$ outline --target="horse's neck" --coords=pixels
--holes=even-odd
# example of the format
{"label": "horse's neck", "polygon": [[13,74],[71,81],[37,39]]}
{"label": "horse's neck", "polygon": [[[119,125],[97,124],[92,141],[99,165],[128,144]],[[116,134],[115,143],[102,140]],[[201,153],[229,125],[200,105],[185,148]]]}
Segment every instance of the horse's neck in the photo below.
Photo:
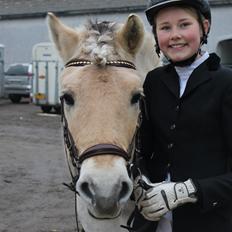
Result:
{"label": "horse's neck", "polygon": [[145,36],[143,44],[140,50],[136,56],[136,61],[135,63],[138,71],[143,80],[145,79],[147,73],[153,69],[158,66],[160,66],[160,60],[155,51],[155,41],[153,35],[150,33],[145,33]]}

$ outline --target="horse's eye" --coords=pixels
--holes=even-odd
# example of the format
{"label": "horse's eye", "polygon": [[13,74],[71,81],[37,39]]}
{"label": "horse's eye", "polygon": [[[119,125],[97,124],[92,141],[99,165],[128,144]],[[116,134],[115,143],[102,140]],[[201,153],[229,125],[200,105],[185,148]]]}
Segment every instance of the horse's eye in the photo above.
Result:
{"label": "horse's eye", "polygon": [[131,104],[134,104],[138,103],[141,97],[141,93],[136,93],[132,96],[131,100]]}
{"label": "horse's eye", "polygon": [[67,105],[72,106],[74,105],[74,99],[72,95],[70,94],[65,93],[62,97]]}

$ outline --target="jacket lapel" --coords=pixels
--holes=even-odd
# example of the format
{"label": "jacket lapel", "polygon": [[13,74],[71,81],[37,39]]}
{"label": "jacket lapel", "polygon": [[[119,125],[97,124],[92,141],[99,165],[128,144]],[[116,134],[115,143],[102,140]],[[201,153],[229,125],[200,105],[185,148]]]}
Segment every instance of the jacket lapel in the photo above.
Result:
{"label": "jacket lapel", "polygon": [[[212,78],[210,72],[212,70],[217,70],[219,66],[220,62],[220,59],[216,54],[212,53],[214,54],[210,54],[210,56],[208,60],[207,60],[194,70],[189,79],[187,83],[186,88],[182,96],[183,97],[187,96],[189,94],[195,89],[199,86],[210,80]],[[179,98],[179,90],[180,92],[179,85],[179,77],[174,67],[170,65],[166,65],[168,66],[165,69],[164,75],[162,75],[161,79],[162,81],[172,93],[177,98]]]}
{"label": "jacket lapel", "polygon": [[165,70],[164,75],[161,76],[161,79],[162,81],[170,91],[176,98],[179,98],[179,79],[178,75],[175,70],[171,65],[168,65]]}
{"label": "jacket lapel", "polygon": [[212,78],[211,71],[214,71],[218,69],[220,64],[220,58],[214,53],[212,53],[208,59],[204,62],[197,68],[194,70],[189,79],[187,83],[186,88],[182,96],[183,97],[187,96],[189,94],[195,89],[199,86],[207,82]]}
{"label": "jacket lapel", "polygon": [[199,86],[203,84],[212,78],[208,70],[208,66],[207,68],[205,63],[204,63],[194,70],[190,76],[188,81],[184,92],[182,96],[183,97],[187,96],[188,95],[195,89]]}

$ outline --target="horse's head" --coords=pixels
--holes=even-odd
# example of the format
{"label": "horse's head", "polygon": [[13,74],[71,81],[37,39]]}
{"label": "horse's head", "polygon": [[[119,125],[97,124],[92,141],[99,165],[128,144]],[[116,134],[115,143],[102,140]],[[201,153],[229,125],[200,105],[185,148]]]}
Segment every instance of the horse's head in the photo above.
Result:
{"label": "horse's head", "polygon": [[[120,148],[126,153],[131,145],[136,128],[139,111],[139,99],[142,93],[142,84],[144,76],[141,76],[141,71],[134,70],[130,62],[146,64],[152,64],[147,68],[150,69],[157,65],[158,60],[153,49],[151,54],[152,40],[145,41],[146,36],[143,25],[139,17],[135,15],[130,15],[124,25],[107,22],[96,23],[90,22],[83,27],[73,29],[61,23],[59,19],[49,12],[48,20],[51,36],[64,63],[69,63],[62,73],[60,79],[61,92],[60,93],[64,100],[64,112],[71,135],[81,157],[87,149],[98,144],[109,144]],[[83,161],[79,177],[76,186],[81,198],[86,202],[89,214],[96,218],[113,218],[119,215],[122,204],[128,200],[132,192],[132,183],[128,175],[125,158],[121,155],[116,155],[108,149],[108,154],[91,156]],[[149,50],[151,55],[142,53],[145,49]],[[82,66],[79,63],[87,60],[86,65]],[[122,61],[127,61],[126,64],[120,65]],[[142,59],[138,60],[139,54]]]}

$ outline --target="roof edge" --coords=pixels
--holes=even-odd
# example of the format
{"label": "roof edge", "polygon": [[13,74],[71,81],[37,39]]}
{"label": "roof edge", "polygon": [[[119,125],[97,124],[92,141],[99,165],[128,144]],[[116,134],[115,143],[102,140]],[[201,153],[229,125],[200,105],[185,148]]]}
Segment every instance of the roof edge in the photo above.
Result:
{"label": "roof edge", "polygon": [[[143,6],[139,5],[141,6],[125,7],[110,8],[92,9],[77,10],[57,11],[51,11],[58,16],[64,16],[83,15],[99,14],[106,13],[128,13],[133,12],[144,11],[146,7],[145,5]],[[24,13],[14,14],[0,15],[0,20],[16,19],[20,19],[35,18],[46,17],[47,13],[48,12],[37,12],[35,13]]]}
{"label": "roof edge", "polygon": [[[133,12],[144,11],[147,7],[144,3],[144,5],[133,6],[123,7],[117,7],[93,9],[72,10],[60,11],[51,11],[55,14],[59,16],[67,16],[82,15],[86,15],[108,13],[129,13]],[[27,13],[11,14],[0,14],[0,20],[21,19],[33,18],[37,18],[46,17],[47,13],[47,11],[42,11],[44,12]],[[213,0],[215,1],[210,1],[210,6],[220,6],[231,5],[232,7],[232,0]]]}

